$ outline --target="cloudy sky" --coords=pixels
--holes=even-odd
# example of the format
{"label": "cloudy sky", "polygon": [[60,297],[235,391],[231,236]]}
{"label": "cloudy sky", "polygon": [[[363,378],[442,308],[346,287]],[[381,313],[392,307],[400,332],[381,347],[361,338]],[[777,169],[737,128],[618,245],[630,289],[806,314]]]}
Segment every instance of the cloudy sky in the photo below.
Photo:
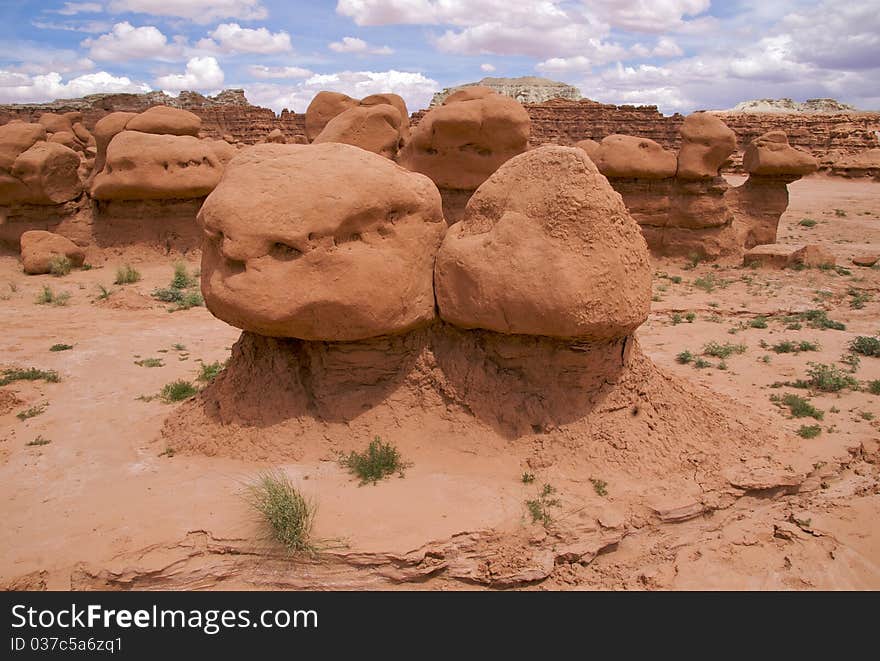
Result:
{"label": "cloudy sky", "polygon": [[426,106],[434,90],[488,76],[542,75],[578,86],[586,97],[605,102],[657,104],[665,112],[728,108],[745,99],[769,97],[833,97],[866,109],[880,109],[880,1],[774,0],[422,0],[99,0],[79,2],[0,0],[0,103],[44,101],[101,92],[164,90],[174,94],[185,88],[212,94],[224,88],[243,87],[251,103],[303,112],[315,92],[329,88],[359,97],[388,90],[402,94],[412,110]]}

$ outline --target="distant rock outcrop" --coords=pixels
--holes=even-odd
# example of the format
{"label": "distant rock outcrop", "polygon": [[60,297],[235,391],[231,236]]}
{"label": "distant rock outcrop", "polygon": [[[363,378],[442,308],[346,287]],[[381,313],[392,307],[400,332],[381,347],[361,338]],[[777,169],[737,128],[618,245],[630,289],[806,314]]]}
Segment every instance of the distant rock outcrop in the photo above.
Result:
{"label": "distant rock outcrop", "polygon": [[478,82],[447,88],[433,96],[430,106],[431,108],[441,105],[448,96],[466,87],[477,86],[487,87],[500,94],[508,96],[522,103],[541,103],[551,99],[558,98],[575,101],[582,97],[579,89],[565,83],[544,78],[530,76],[515,78],[501,78],[487,77]]}
{"label": "distant rock outcrop", "polygon": [[822,113],[835,114],[849,112],[859,112],[855,107],[847,104],[841,103],[834,99],[828,98],[809,99],[804,102],[796,102],[789,98],[767,99],[750,100],[741,102],[727,112],[760,113]]}

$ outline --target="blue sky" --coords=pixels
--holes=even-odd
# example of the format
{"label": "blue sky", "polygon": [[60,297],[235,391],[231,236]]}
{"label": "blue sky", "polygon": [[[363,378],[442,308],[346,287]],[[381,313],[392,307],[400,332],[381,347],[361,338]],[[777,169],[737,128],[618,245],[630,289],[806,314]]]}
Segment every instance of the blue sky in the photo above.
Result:
{"label": "blue sky", "polygon": [[742,0],[725,2],[705,0],[331,0],[286,3],[278,0],[103,0],[18,2],[0,0],[0,102],[34,102],[101,92],[165,90],[173,95],[186,88],[212,94],[224,88],[243,87],[252,103],[302,112],[317,90],[333,89],[359,97],[386,90],[402,94],[412,110],[425,106],[436,89],[492,76],[538,75],[575,84],[585,97],[605,102],[657,104],[665,112],[731,107],[741,100],[768,97],[810,98],[828,96],[868,109],[880,109],[880,0],[847,3],[829,0]]}

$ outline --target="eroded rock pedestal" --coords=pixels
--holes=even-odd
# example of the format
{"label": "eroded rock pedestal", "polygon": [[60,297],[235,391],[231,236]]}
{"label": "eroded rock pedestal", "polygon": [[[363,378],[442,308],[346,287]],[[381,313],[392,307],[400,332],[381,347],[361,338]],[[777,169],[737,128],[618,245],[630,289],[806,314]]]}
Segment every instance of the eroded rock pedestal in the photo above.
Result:
{"label": "eroded rock pedestal", "polygon": [[[633,332],[647,317],[650,295],[650,268],[646,242],[618,196],[581,149],[547,146],[511,158],[482,184],[438,246],[445,224],[439,221],[437,190],[421,187],[429,181],[374,154],[343,145],[265,145],[245,150],[229,164],[226,175],[207,201],[200,217],[208,243],[202,267],[203,292],[212,313],[243,330],[226,369],[197,396],[177,409],[166,422],[163,441],[175,451],[276,461],[313,460],[357,448],[362,439],[379,435],[405,446],[432,444],[487,455],[504,452],[511,442],[535,445],[534,467],[562,462],[568,470],[589,461],[610,461],[635,475],[692,474],[693,466],[683,458],[699,446],[704,468],[720,476],[716,449],[760,442],[761,432],[726,414],[722,402],[660,372],[640,351]],[[372,264],[407,264],[394,279],[371,274]]]}
{"label": "eroded rock pedestal", "polygon": [[640,225],[652,251],[662,255],[697,255],[710,258],[741,254],[754,245],[775,243],[779,219],[788,206],[788,184],[816,170],[817,162],[811,155],[791,147],[784,132],[775,131],[753,140],[745,149],[743,165],[750,178],[739,187],[731,187],[718,171],[736,148],[735,134],[716,116],[708,113],[695,113],[685,119],[681,129],[681,148],[677,157],[651,140],[617,135],[608,136],[600,143],[583,141],[577,145],[586,151],[622,197],[628,209]]}

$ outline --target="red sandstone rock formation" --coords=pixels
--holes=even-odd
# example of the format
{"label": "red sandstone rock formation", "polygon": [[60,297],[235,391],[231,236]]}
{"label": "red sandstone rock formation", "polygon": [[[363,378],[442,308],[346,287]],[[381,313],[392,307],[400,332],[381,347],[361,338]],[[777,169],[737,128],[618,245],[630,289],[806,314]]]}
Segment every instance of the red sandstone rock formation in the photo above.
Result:
{"label": "red sandstone rock formation", "polygon": [[77,152],[57,142],[47,141],[48,135],[44,125],[14,122],[0,127],[0,205],[56,205],[72,200],[80,195],[82,188],[79,173],[81,158]]}
{"label": "red sandstone rock formation", "polygon": [[445,229],[438,190],[427,177],[407,171],[387,159],[361,149],[342,144],[268,145],[249,147],[232,160],[222,182],[206,200],[198,217],[205,234],[202,262],[202,286],[208,308],[216,316],[237,327],[269,336],[328,341],[349,341],[407,331],[434,319],[433,260]]}
{"label": "red sandstone rock formation", "polygon": [[529,116],[520,104],[487,88],[469,87],[447,97],[441,106],[434,108],[424,117],[398,156],[398,162],[408,169],[425,174],[439,187],[444,201],[444,212],[449,223],[457,221],[468,198],[499,167],[510,158],[528,149],[529,127]]}
{"label": "red sandstone rock formation", "polygon": [[50,272],[53,258],[64,257],[70,260],[72,265],[78,267],[83,264],[85,256],[83,251],[74,243],[65,237],[51,232],[35,230],[22,233],[20,241],[21,257],[24,271],[28,274],[44,274]]}
{"label": "red sandstone rock formation", "polygon": [[353,145],[391,159],[395,158],[404,141],[402,128],[408,127],[408,120],[393,106],[386,103],[366,106],[356,106],[348,109],[331,119],[314,139],[312,144],[333,143]]}
{"label": "red sandstone rock formation", "polygon": [[435,283],[441,319],[460,327],[486,329],[501,333],[607,340],[625,337],[646,320],[650,304],[650,268],[646,244],[619,197],[581,149],[547,146],[516,156],[501,166],[471,197],[461,222],[451,225],[437,257]]}

